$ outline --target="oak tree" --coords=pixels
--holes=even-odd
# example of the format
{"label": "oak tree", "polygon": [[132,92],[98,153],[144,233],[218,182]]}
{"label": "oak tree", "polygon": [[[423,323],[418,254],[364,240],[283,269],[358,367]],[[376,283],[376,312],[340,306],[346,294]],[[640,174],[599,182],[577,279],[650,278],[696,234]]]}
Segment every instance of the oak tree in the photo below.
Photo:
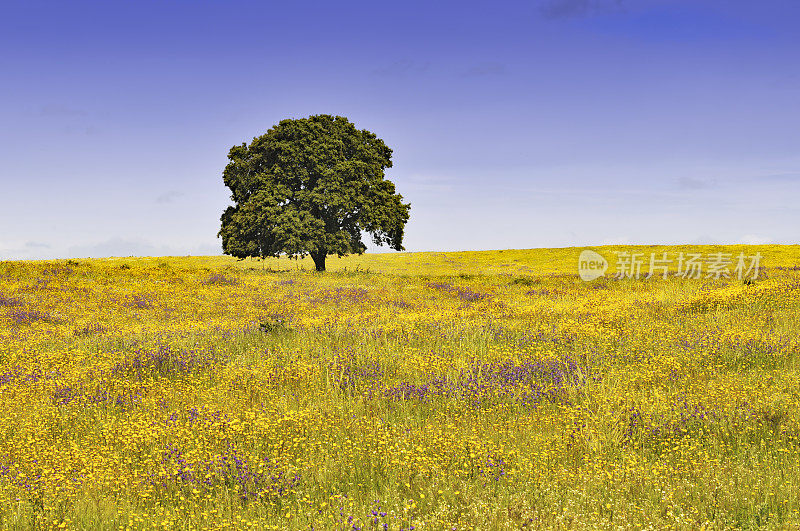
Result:
{"label": "oak tree", "polygon": [[308,118],[283,120],[247,145],[243,143],[230,149],[222,180],[230,190],[233,203],[222,214],[220,232],[224,253],[240,258],[278,256],[282,254],[292,257],[311,256],[318,271],[325,271],[325,256],[333,254],[340,256],[366,251],[361,233],[369,234],[376,245],[387,245],[396,250],[403,250],[402,242],[405,223],[409,219],[410,204],[404,204],[393,183],[385,178],[385,170],[391,167],[392,150],[372,132],[357,129],[345,116],[315,115]]}

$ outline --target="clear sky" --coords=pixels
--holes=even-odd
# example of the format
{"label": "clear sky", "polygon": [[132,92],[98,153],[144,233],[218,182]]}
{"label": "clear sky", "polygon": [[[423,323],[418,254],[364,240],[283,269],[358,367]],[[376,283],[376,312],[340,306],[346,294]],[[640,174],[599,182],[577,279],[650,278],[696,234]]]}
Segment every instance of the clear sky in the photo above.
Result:
{"label": "clear sky", "polygon": [[597,245],[607,243],[798,243],[800,235],[800,3],[796,0],[556,0],[517,2],[286,2],[98,0],[0,2],[0,259],[101,256],[220,254],[219,217],[230,199],[221,179],[229,148],[263,133],[280,120],[324,113],[344,116],[381,137],[395,152],[387,176],[413,207],[404,242],[408,250],[455,250]]}

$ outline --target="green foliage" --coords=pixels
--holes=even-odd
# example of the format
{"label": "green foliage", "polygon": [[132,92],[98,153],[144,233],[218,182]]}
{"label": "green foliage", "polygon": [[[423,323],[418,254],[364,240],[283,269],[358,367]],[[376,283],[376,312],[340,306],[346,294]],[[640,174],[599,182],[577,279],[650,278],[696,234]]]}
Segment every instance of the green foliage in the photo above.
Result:
{"label": "green foliage", "polygon": [[383,177],[385,169],[391,167],[391,150],[374,133],[358,129],[343,116],[317,115],[308,118],[283,120],[262,136],[254,138],[250,145],[242,144],[231,148],[223,175],[224,183],[231,190],[234,206],[227,207],[220,220],[223,252],[238,258],[279,256],[300,257],[311,255],[318,270],[325,270],[325,255],[334,254],[341,256],[353,253],[363,253],[366,248],[361,238],[362,231],[370,234],[376,245],[386,245],[401,251],[404,226],[409,216],[410,204],[404,204],[393,183]]}
{"label": "green foliage", "polygon": [[290,332],[291,328],[287,325],[287,321],[285,319],[277,318],[273,318],[271,319],[267,319],[263,321],[259,324],[259,330],[264,333],[273,333]]}
{"label": "green foliage", "polygon": [[516,277],[512,280],[512,284],[518,285],[529,286],[533,286],[541,283],[542,282],[540,278],[531,277],[527,276],[520,276]]}

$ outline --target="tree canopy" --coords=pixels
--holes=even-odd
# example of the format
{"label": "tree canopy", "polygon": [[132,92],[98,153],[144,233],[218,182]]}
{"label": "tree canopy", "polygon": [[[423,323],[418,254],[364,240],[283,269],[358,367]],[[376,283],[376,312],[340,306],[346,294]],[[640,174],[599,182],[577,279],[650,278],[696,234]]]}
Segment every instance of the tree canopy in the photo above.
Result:
{"label": "tree canopy", "polygon": [[403,250],[402,242],[405,223],[409,219],[410,204],[404,204],[393,183],[385,178],[384,171],[391,166],[391,150],[374,134],[366,130],[358,130],[345,116],[315,115],[308,118],[283,120],[250,143],[233,146],[228,153],[229,162],[223,173],[224,184],[230,189],[233,203],[222,214],[220,232],[224,253],[240,258],[287,255],[291,257],[311,256],[318,271],[325,271],[325,256],[332,254],[340,256],[353,253],[363,253],[366,249],[361,232],[369,233],[376,245],[387,245],[396,250]]}

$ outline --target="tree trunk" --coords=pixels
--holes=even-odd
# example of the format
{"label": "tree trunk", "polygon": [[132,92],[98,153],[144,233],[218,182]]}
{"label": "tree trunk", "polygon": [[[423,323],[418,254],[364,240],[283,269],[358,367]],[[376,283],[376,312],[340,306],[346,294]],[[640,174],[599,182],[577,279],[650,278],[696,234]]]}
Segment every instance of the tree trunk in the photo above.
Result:
{"label": "tree trunk", "polygon": [[319,253],[311,253],[311,256],[314,262],[316,267],[316,271],[321,272],[325,271],[325,265],[326,253],[323,252]]}

